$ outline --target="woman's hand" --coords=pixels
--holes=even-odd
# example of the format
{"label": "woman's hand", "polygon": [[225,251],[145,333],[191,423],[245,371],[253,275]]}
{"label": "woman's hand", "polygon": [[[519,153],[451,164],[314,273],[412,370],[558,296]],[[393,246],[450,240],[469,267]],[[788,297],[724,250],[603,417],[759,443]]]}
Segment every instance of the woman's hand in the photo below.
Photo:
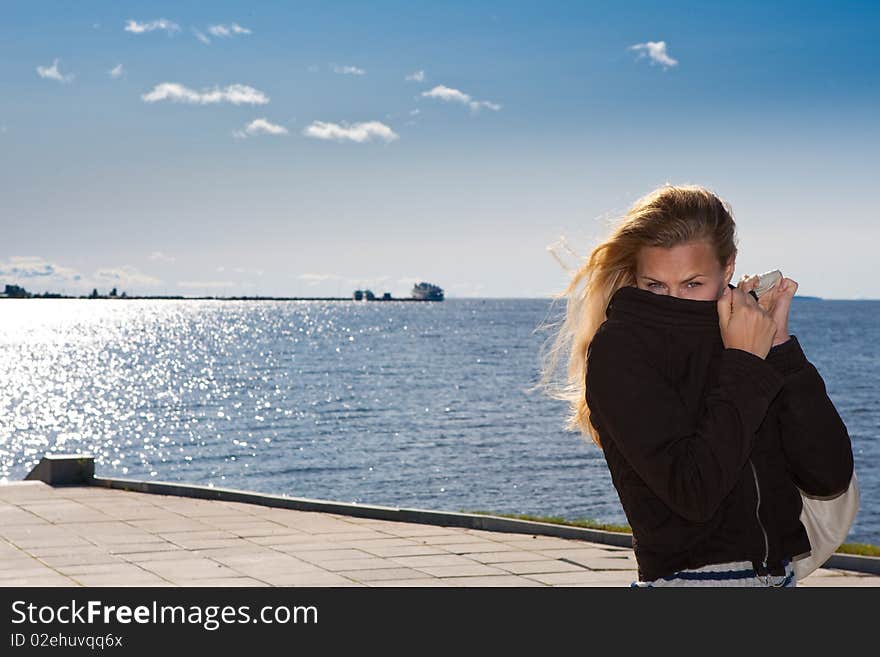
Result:
{"label": "woman's hand", "polygon": [[725,287],[722,295],[717,301],[720,333],[725,348],[734,348],[749,352],[764,359],[772,347],[772,342],[777,331],[774,319],[752,296],[740,289]]}
{"label": "woman's hand", "polygon": [[[798,288],[798,283],[790,278],[784,278],[758,299],[758,304],[774,319],[777,329],[771,346],[776,346],[789,340],[788,323],[789,312],[792,299]],[[746,293],[755,288],[759,279],[758,275],[744,275],[736,287]]]}

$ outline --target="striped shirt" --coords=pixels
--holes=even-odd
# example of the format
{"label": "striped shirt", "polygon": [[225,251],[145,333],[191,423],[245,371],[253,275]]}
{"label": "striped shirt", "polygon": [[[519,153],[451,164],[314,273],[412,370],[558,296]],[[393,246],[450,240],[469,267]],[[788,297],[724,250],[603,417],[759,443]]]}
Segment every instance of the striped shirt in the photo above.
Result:
{"label": "striped shirt", "polygon": [[758,575],[751,561],[736,561],[707,565],[697,568],[680,570],[670,575],[647,581],[633,581],[630,587],[689,586],[772,587],[796,587],[797,580],[790,560],[786,558],[783,562],[785,573],[780,575]]}

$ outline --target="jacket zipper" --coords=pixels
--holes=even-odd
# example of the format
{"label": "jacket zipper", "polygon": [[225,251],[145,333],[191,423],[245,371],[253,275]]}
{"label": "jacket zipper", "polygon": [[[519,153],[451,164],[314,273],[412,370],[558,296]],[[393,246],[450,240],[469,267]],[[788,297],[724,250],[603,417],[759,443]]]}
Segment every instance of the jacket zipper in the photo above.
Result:
{"label": "jacket zipper", "polygon": [[766,570],[769,556],[769,543],[767,533],[761,520],[759,512],[760,508],[760,490],[756,470],[751,458],[749,458],[749,463],[751,467],[755,481],[757,496],[756,517],[764,537],[765,547],[765,553],[763,562],[763,566]]}

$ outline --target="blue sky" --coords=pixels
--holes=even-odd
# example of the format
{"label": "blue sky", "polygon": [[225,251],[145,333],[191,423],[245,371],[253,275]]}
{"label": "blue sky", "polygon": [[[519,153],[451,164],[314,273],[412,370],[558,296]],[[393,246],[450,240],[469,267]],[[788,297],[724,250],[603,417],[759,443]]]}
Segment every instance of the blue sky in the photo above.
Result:
{"label": "blue sky", "polygon": [[404,297],[419,279],[438,283],[450,297],[541,297],[561,290],[568,275],[547,249],[561,240],[584,255],[637,198],[664,182],[705,184],[732,204],[737,221],[740,251],[736,276],[778,267],[800,283],[799,293],[830,298],[880,298],[875,252],[880,236],[874,190],[877,184],[880,9],[874,3],[538,2],[12,2],[3,3],[0,51],[0,282],[71,294],[116,287],[131,294],[349,295],[357,287]]}

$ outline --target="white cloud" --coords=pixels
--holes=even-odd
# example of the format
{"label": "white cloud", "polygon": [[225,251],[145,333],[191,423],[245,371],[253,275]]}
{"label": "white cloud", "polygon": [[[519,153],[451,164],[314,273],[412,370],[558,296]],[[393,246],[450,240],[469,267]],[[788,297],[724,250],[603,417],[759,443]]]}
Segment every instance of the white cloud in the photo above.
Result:
{"label": "white cloud", "polygon": [[140,34],[157,30],[165,30],[169,35],[180,30],[180,26],[175,23],[163,18],[159,19],[145,23],[138,23],[137,21],[129,19],[126,23],[124,30],[136,34]]}
{"label": "white cloud", "polygon": [[635,44],[627,49],[639,52],[638,60],[642,58],[647,54],[650,58],[652,66],[655,62],[660,64],[665,68],[677,65],[678,61],[670,57],[667,53],[665,41],[650,42]]}
{"label": "white cloud", "polygon": [[133,266],[108,267],[98,269],[89,277],[72,268],[64,266],[37,256],[12,256],[5,262],[0,262],[0,276],[10,283],[18,284],[32,292],[48,291],[55,292],[77,293],[73,288],[82,292],[101,286],[158,285],[161,280],[143,273]]}
{"label": "white cloud", "polygon": [[357,67],[353,66],[340,66],[333,64],[333,71],[336,73],[343,74],[364,75],[366,71]]}
{"label": "white cloud", "polygon": [[229,37],[238,34],[252,34],[251,30],[241,26],[236,23],[232,23],[231,25],[225,25],[219,24],[210,26],[206,29],[213,35],[219,37]]}
{"label": "white cloud", "polygon": [[424,70],[420,70],[416,72],[405,76],[405,80],[410,81],[415,81],[420,82],[424,81],[425,77]]}
{"label": "white cloud", "polygon": [[193,104],[209,104],[225,102],[237,105],[244,104],[265,104],[269,102],[269,98],[262,92],[246,85],[236,84],[230,85],[223,89],[216,87],[198,92],[177,83],[166,83],[157,84],[151,92],[142,95],[143,101],[152,103],[165,100]]}
{"label": "white cloud", "polygon": [[408,113],[411,115],[416,115],[420,113],[420,109],[417,108],[412,110]]}
{"label": "white cloud", "polygon": [[194,28],[193,31],[194,34],[198,40],[205,44],[210,44],[211,42],[209,38],[203,33],[199,30]]}
{"label": "white cloud", "polygon": [[420,96],[438,98],[447,101],[455,101],[465,103],[471,102],[471,97],[468,95],[456,89],[450,88],[443,85],[438,85],[428,91],[422,92]]}
{"label": "white cloud", "polygon": [[117,79],[124,76],[125,72],[121,63],[115,67],[108,72],[112,78]]}
{"label": "white cloud", "polygon": [[149,259],[155,261],[166,262],[171,263],[175,262],[176,258],[165,254],[159,251],[155,251],[150,254]]}
{"label": "white cloud", "polygon": [[471,104],[471,109],[479,109],[479,107],[486,107],[494,111],[498,111],[501,109],[501,105],[490,101],[478,101]]}
{"label": "white cloud", "polygon": [[51,66],[37,66],[36,69],[39,76],[45,79],[52,79],[61,82],[68,82],[74,79],[74,74],[62,75],[58,69],[58,65],[61,59],[55,58]]}
{"label": "white cloud", "polygon": [[243,131],[236,131],[232,134],[237,138],[244,138],[251,136],[263,134],[276,135],[287,135],[289,131],[285,127],[277,124],[273,124],[264,118],[259,118],[252,121],[245,127]]}
{"label": "white cloud", "polygon": [[[80,281],[81,275],[76,270],[61,266],[37,256],[12,256],[5,262],[0,261],[0,276],[6,277],[18,282],[25,281],[29,279],[54,279],[68,281]],[[22,287],[28,287],[23,282]]]}
{"label": "white cloud", "polygon": [[359,122],[349,125],[344,121],[342,125],[319,121],[314,121],[302,131],[303,135],[320,139],[342,141],[353,141],[359,143],[370,141],[374,138],[382,139],[388,142],[396,140],[400,137],[388,126],[378,121]]}
{"label": "white cloud", "polygon": [[116,285],[157,285],[163,282],[159,279],[148,275],[141,272],[135,267],[128,265],[118,267],[98,269],[94,274],[94,279],[100,283]]}
{"label": "white cloud", "polygon": [[437,85],[428,91],[422,92],[420,96],[439,99],[446,102],[456,102],[467,105],[474,112],[478,111],[482,106],[497,111],[501,109],[501,105],[490,101],[479,101],[473,100],[471,96],[459,90],[441,85]]}

